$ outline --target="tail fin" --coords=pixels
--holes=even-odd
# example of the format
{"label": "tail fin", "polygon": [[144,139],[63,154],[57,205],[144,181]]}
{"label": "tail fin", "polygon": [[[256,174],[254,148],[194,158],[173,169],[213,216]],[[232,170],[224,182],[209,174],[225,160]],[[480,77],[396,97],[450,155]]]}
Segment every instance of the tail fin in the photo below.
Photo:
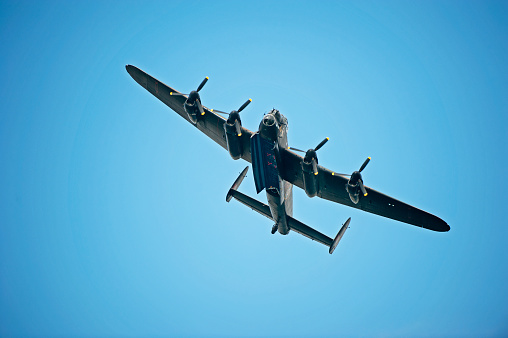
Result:
{"label": "tail fin", "polygon": [[229,202],[233,196],[233,191],[236,191],[239,187],[245,177],[249,167],[247,166],[241,173],[238,177],[233,184],[226,197],[226,201]]}
{"label": "tail fin", "polygon": [[351,220],[351,217],[349,217],[346,222],[345,222],[341,228],[330,246],[329,253],[332,254],[337,246],[339,242],[343,236],[348,227]]}

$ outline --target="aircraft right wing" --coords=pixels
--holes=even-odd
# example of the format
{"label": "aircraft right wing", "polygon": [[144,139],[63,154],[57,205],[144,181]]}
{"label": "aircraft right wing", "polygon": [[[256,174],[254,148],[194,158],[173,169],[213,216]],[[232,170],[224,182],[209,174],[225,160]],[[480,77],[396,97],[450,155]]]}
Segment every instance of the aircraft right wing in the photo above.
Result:
{"label": "aircraft right wing", "polygon": [[[367,187],[366,188],[368,196],[361,196],[357,205],[352,202],[346,189],[346,185],[348,181],[346,177],[336,174],[330,170],[318,165],[319,170],[318,179],[320,188],[318,194],[321,198],[399,221],[438,232],[445,232],[450,230],[449,225],[443,220],[436,216]],[[280,152],[284,169],[282,173],[284,179],[289,182],[304,190],[303,175],[301,164],[303,158],[293,152],[286,149],[281,149]]]}

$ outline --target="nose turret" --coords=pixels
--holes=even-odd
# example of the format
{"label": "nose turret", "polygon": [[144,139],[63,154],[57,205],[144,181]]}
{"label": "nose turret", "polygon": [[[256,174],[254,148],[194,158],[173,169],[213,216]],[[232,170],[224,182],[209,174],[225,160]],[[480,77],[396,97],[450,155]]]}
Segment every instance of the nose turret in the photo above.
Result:
{"label": "nose turret", "polygon": [[268,114],[266,115],[265,115],[260,124],[259,128],[259,132],[262,137],[268,139],[272,141],[276,141],[277,137],[277,123],[275,118],[273,114]]}
{"label": "nose turret", "polygon": [[275,122],[275,118],[272,114],[269,114],[265,115],[262,122],[264,126],[270,127],[274,125],[276,121]]}

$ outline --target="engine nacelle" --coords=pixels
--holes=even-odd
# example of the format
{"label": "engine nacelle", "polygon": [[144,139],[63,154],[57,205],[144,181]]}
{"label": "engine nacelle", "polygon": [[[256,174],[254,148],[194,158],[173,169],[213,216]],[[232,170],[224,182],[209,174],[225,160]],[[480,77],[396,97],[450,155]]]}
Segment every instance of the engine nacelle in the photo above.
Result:
{"label": "engine nacelle", "polygon": [[306,193],[309,197],[313,197],[317,195],[319,191],[319,186],[318,175],[315,175],[312,162],[316,160],[312,158],[311,162],[302,161],[301,166],[302,164],[303,179],[304,185],[304,189]]}
{"label": "engine nacelle", "polygon": [[358,181],[355,185],[350,184],[350,181],[348,181],[348,182],[346,185],[346,190],[348,193],[351,200],[354,204],[357,204],[359,202],[360,194],[360,189]]}
{"label": "engine nacelle", "polygon": [[[194,124],[196,124],[198,120],[201,116],[200,112],[201,102],[200,97],[197,91],[191,91],[191,92],[188,97],[184,104],[184,109],[188,115],[190,120]],[[199,108],[198,105],[200,105],[200,106]]]}
{"label": "engine nacelle", "polygon": [[189,118],[193,124],[196,124],[198,120],[199,117],[198,110],[196,103],[189,103],[187,100],[184,104],[184,109],[188,115]]}
{"label": "engine nacelle", "polygon": [[241,136],[238,135],[235,124],[231,124],[226,121],[224,124],[225,133],[226,137],[227,145],[230,156],[235,160],[241,158],[243,151],[243,144],[241,140]]}

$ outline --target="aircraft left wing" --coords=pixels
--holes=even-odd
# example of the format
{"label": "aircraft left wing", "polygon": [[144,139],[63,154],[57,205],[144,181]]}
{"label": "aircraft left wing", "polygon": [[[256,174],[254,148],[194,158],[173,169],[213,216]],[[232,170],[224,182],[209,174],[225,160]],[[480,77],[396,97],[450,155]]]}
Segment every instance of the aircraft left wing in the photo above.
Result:
{"label": "aircraft left wing", "polygon": [[[361,196],[357,205],[352,202],[346,189],[346,185],[348,181],[346,177],[336,174],[328,169],[318,165],[318,175],[319,189],[318,196],[324,199],[328,200],[392,219],[427,229],[440,232],[445,232],[450,230],[449,226],[445,221],[438,217],[422,210],[388,196],[366,186],[367,196]],[[283,170],[281,174],[285,180],[304,190],[303,175],[301,164],[303,158],[293,152],[286,149],[281,149],[280,152],[283,163]]]}
{"label": "aircraft left wing", "polygon": [[[127,65],[126,70],[136,82],[174,111],[225,149],[227,150],[226,139],[224,127],[225,119],[221,116],[214,113],[211,109],[204,107],[205,115],[201,116],[196,126],[192,123],[184,109],[184,104],[187,98],[186,96],[178,95],[170,95],[171,92],[176,93],[181,93],[156,79],[135,66]],[[250,142],[250,138],[253,134],[252,131],[242,127],[242,132],[241,141],[243,145],[243,151],[242,158],[251,163]]]}

